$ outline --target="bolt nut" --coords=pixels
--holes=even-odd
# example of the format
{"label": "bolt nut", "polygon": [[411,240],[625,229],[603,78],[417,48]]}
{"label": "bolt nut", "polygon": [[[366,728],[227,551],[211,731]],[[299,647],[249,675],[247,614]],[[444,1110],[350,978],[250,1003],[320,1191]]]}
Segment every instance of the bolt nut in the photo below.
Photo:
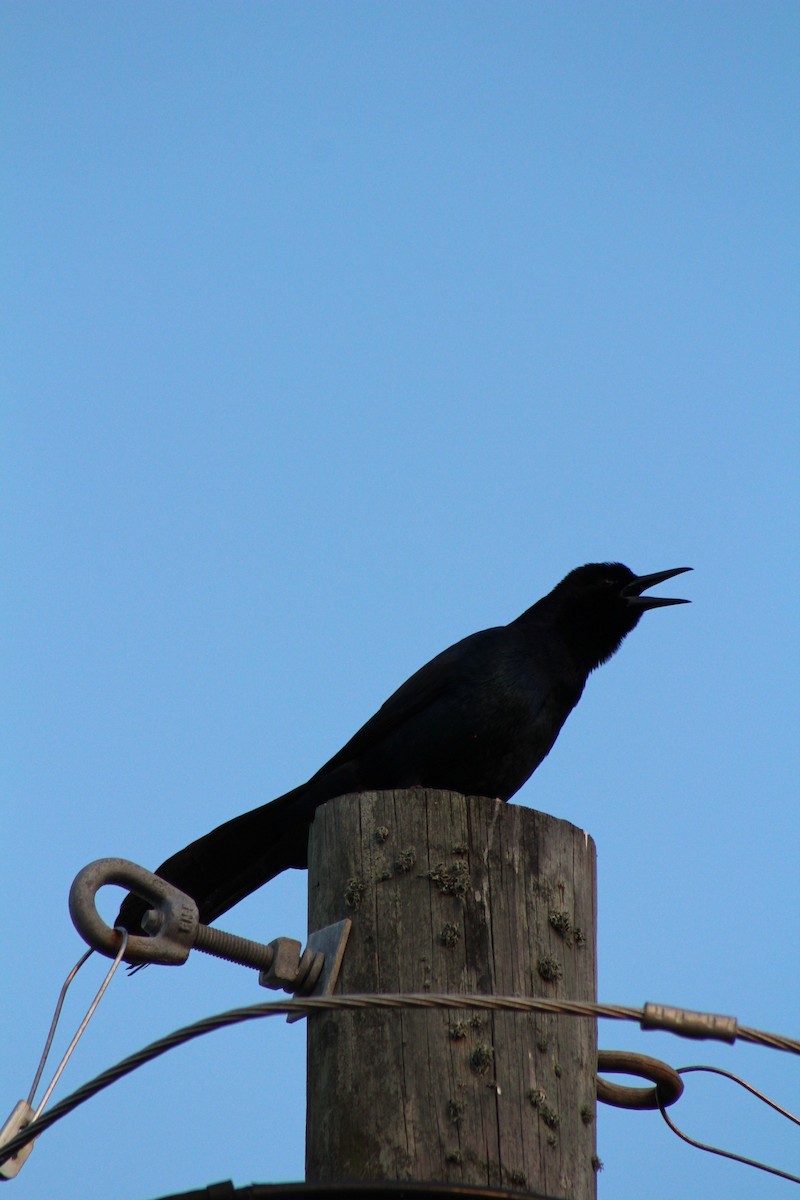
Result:
{"label": "bolt nut", "polygon": [[150,936],[154,936],[158,934],[162,927],[164,922],[164,915],[156,909],[148,909],[142,917],[140,922],[140,926],[143,932]]}
{"label": "bolt nut", "polygon": [[293,939],[281,937],[269,943],[273,953],[272,963],[268,969],[260,972],[259,979],[259,985],[275,990],[293,991],[300,964],[301,943]]}

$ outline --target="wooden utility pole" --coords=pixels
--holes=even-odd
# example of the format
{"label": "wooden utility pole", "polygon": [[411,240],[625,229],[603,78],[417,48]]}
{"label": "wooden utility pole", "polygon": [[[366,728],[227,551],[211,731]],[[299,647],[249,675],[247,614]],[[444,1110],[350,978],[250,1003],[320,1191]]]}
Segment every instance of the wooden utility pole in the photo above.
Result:
{"label": "wooden utility pole", "polygon": [[[341,796],[318,809],[309,843],[309,928],[318,929],[349,915],[354,921],[337,988],[339,993],[424,992],[596,1000],[595,857],[593,839],[568,823],[520,806],[443,791],[416,789]],[[596,1194],[595,1119],[596,1024],[585,1018],[462,1010],[371,1010],[316,1013],[308,1022],[307,1180],[312,1181],[429,1181],[515,1189],[575,1200],[593,1200]]]}

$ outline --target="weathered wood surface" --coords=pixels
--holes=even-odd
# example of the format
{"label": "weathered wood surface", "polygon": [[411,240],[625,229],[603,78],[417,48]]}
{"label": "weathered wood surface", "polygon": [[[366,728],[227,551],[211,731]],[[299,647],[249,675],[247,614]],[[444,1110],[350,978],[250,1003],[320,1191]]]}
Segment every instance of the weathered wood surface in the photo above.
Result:
{"label": "weathered wood surface", "polygon": [[[415,790],[343,796],[319,808],[311,833],[309,871],[309,928],[313,930],[350,915],[353,925],[337,988],[338,993],[381,992],[473,993],[596,1000],[595,904],[596,882],[594,842],[569,823],[526,808],[448,792]],[[591,1200],[596,1194],[595,1123],[596,1024],[581,1018],[462,1011],[372,1011],[315,1015],[308,1023],[307,1179],[312,1180],[424,1180],[511,1188],[575,1200]]]}

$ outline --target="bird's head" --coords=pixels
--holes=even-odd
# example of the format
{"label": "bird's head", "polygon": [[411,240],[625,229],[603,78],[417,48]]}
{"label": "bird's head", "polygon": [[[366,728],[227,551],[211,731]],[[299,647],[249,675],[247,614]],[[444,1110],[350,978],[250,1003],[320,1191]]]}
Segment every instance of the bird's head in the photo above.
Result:
{"label": "bird's head", "polygon": [[561,581],[547,599],[553,601],[556,621],[567,643],[584,668],[591,671],[612,656],[628,633],[632,631],[645,611],[655,608],[687,603],[687,600],[643,595],[647,589],[692,568],[676,568],[638,576],[622,563],[593,563],[576,568]]}

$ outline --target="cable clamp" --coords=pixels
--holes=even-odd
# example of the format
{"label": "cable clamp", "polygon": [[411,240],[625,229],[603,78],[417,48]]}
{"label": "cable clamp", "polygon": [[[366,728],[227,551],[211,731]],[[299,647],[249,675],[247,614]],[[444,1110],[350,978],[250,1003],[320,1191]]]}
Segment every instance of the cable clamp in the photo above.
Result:
{"label": "cable clamp", "polygon": [[699,1012],[653,1003],[645,1003],[640,1023],[641,1030],[663,1030],[691,1039],[710,1039],[734,1043],[738,1035],[738,1023],[736,1017],[704,1012]]}
{"label": "cable clamp", "polygon": [[[30,1103],[21,1099],[14,1108],[8,1119],[0,1130],[0,1150],[29,1124],[34,1115],[34,1111]],[[0,1179],[8,1180],[13,1178],[17,1175],[33,1149],[35,1141],[31,1140],[14,1153],[4,1162],[0,1166]]]}

